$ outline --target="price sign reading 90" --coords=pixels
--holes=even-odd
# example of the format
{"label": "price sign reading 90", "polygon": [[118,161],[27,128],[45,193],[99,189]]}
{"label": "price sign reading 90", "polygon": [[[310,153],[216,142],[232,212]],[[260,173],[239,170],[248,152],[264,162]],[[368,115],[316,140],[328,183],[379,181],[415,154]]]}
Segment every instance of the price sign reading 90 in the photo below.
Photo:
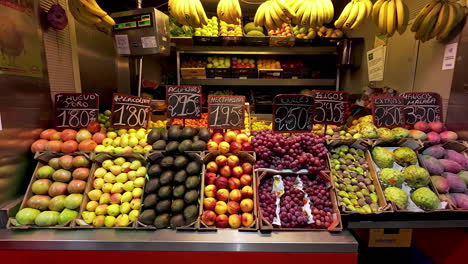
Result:
{"label": "price sign reading 90", "polygon": [[312,121],[314,106],[314,97],[307,95],[293,94],[291,95],[277,95],[273,101],[273,130],[279,132],[310,132],[312,129]]}
{"label": "price sign reading 90", "polygon": [[209,128],[228,129],[244,129],[245,96],[231,96],[213,95],[209,95],[208,98],[208,109],[209,113],[208,124]]}
{"label": "price sign reading 90", "polygon": [[166,86],[166,100],[168,112],[169,117],[174,118],[184,118],[197,119],[201,118],[201,86]]}
{"label": "price sign reading 90", "polygon": [[315,123],[335,125],[341,125],[345,123],[346,104],[348,103],[348,95],[346,92],[326,91],[312,91],[315,102],[315,106],[314,121]]}
{"label": "price sign reading 90", "polygon": [[86,127],[90,122],[98,120],[97,119],[99,108],[99,95],[92,93],[59,93],[55,95],[55,112],[56,116],[55,120],[55,124],[57,128],[79,128]]}
{"label": "price sign reading 90", "polygon": [[405,123],[403,112],[404,105],[405,103],[405,99],[401,97],[381,96],[372,97],[372,112],[374,123],[377,127],[385,127],[389,128],[400,127],[404,127]]}
{"label": "price sign reading 90", "polygon": [[436,93],[424,92],[416,92],[412,93],[404,93],[399,96],[405,98],[405,105],[404,110],[405,120],[406,124],[412,125],[419,121],[432,122],[438,121],[442,121],[441,115],[442,109],[442,104],[440,95]]}
{"label": "price sign reading 90", "polygon": [[144,97],[140,97],[121,94],[116,94],[116,92],[113,96],[112,107],[111,122],[111,126],[115,128],[147,128],[149,118],[150,118],[150,108],[151,99]]}

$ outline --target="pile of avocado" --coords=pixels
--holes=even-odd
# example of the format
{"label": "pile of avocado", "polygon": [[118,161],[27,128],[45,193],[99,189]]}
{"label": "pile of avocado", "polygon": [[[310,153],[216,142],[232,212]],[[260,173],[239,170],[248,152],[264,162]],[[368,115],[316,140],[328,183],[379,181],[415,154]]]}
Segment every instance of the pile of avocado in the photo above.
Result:
{"label": "pile of avocado", "polygon": [[196,128],[187,126],[183,127],[180,125],[173,125],[168,128],[158,129],[154,129],[148,134],[147,139],[147,143],[152,145],[154,150],[161,151],[165,151],[169,154],[173,154],[177,152],[194,151],[204,151],[206,148],[206,144],[210,137],[210,131],[206,128]]}
{"label": "pile of avocado", "polygon": [[146,225],[153,225],[157,228],[178,227],[191,224],[197,219],[199,210],[198,205],[199,200],[200,178],[200,174],[202,170],[202,161],[195,155],[184,154],[168,155],[166,152],[163,157],[155,161],[150,167],[148,171],[149,179],[145,186],[145,195],[143,203],[144,210],[139,217],[139,221]]}

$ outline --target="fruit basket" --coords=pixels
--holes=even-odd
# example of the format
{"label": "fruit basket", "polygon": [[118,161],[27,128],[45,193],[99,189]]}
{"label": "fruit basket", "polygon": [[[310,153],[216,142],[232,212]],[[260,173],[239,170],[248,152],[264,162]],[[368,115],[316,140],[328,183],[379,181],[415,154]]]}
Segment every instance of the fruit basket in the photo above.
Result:
{"label": "fruit basket", "polygon": [[387,202],[383,194],[381,185],[377,178],[370,154],[368,150],[364,148],[358,148],[350,147],[346,145],[336,147],[332,148],[328,155],[329,155],[330,168],[332,183],[336,191],[338,202],[341,212],[348,214],[375,214],[392,211],[392,207]]}
{"label": "fruit basket", "polygon": [[218,151],[206,152],[203,159],[204,163],[204,176],[202,179],[202,205],[200,208],[200,231],[215,231],[219,228],[234,228],[240,231],[254,231],[258,230],[258,216],[256,200],[256,195],[254,188],[256,185],[256,179],[254,170],[255,156],[255,152],[239,152],[236,154],[226,153],[221,155],[219,150]]}
{"label": "fruit basket", "polygon": [[[15,229],[42,228],[49,228],[66,229],[74,226],[75,219],[78,215],[78,210],[83,201],[83,194],[86,185],[90,178],[91,159],[88,155],[80,153],[65,154],[49,152],[37,154],[35,158],[38,162],[22,202],[18,213],[15,218],[9,218],[6,228]],[[33,219],[23,219],[29,217],[33,217]]]}
{"label": "fruit basket", "polygon": [[91,172],[90,180],[86,186],[85,195],[80,210],[79,216],[76,220],[76,224],[75,228],[105,228],[134,229],[138,217],[142,202],[142,196],[145,185],[146,167],[147,163],[143,155],[138,153],[126,154],[107,154],[97,154],[94,158],[93,168]]}
{"label": "fruit basket", "polygon": [[229,24],[221,20],[220,21],[220,28],[221,44],[224,46],[238,46],[242,44],[243,35],[242,28],[242,23],[236,24]]}
{"label": "fruit basket", "polygon": [[325,230],[332,231],[342,231],[342,225],[341,218],[336,199],[335,192],[330,183],[329,175],[322,171],[318,175],[308,174],[299,175],[294,173],[278,173],[262,170],[257,170],[258,176],[256,189],[258,210],[261,231],[321,231]]}
{"label": "fruit basket", "polygon": [[142,211],[137,222],[137,229],[154,229],[173,228],[179,230],[196,230],[199,226],[198,213],[199,215],[200,187],[200,177],[204,174],[202,170],[202,152],[169,155],[159,152],[154,152],[147,155],[148,165],[148,180],[145,185],[143,205]]}
{"label": "fruit basket", "polygon": [[430,212],[443,211],[449,208],[447,202],[441,202],[440,198],[436,190],[432,184],[428,170],[422,167],[422,163],[415,151],[407,147],[374,147],[372,150],[372,165],[374,166],[377,177],[382,186],[386,200],[391,202],[393,209],[397,212]]}
{"label": "fruit basket", "polygon": [[421,166],[427,170],[431,176],[431,182],[438,194],[440,200],[448,203],[449,207],[457,212],[468,212],[468,206],[467,184],[468,180],[468,154],[464,151],[465,147],[464,143],[456,142],[449,142],[442,145],[436,145],[425,148],[418,156]]}

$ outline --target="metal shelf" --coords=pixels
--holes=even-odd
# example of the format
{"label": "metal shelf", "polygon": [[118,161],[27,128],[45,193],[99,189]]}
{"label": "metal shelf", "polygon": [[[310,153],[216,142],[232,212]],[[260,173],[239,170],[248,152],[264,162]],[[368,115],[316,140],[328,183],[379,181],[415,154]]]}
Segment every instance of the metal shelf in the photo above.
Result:
{"label": "metal shelf", "polygon": [[302,252],[357,253],[358,243],[348,231],[337,233],[330,233],[326,231],[298,232],[275,232],[268,234],[262,234],[258,232],[242,232],[228,229],[215,232],[178,232],[169,229],[154,231],[138,230],[95,229],[87,230],[83,229],[73,230],[12,230],[0,229],[0,250],[86,250],[169,251],[239,252]]}
{"label": "metal shelf", "polygon": [[362,229],[377,228],[468,228],[468,220],[426,220],[414,221],[408,220],[406,221],[358,221],[348,222],[347,228],[352,229],[357,229],[364,228]]}
{"label": "metal shelf", "polygon": [[180,82],[181,85],[206,85],[231,86],[336,86],[336,79],[181,79]]}
{"label": "metal shelf", "polygon": [[280,47],[258,46],[185,46],[177,47],[177,52],[183,54],[181,53],[190,54],[224,54],[247,55],[309,55],[332,54],[337,54],[336,44],[335,46],[327,46],[305,47]]}

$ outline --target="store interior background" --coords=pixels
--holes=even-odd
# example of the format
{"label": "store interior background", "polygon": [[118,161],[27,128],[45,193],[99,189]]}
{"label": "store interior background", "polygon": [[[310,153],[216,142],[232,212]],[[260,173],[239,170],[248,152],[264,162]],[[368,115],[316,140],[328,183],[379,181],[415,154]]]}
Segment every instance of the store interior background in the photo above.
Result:
{"label": "store interior background", "polygon": [[[96,31],[74,22],[69,13],[69,25],[65,30],[59,31],[41,29],[38,21],[38,34],[42,36],[44,45],[44,63],[47,67],[42,79],[0,75],[0,86],[3,91],[0,95],[0,110],[3,129],[0,133],[0,141],[6,143],[13,135],[8,133],[9,129],[45,127],[50,126],[52,117],[52,98],[56,92],[95,92],[101,95],[101,102],[109,104],[112,92],[130,93],[130,67],[128,58],[116,56],[111,35]],[[460,35],[444,44],[432,39],[424,44],[414,39],[414,33],[408,30],[402,36],[396,35],[387,41],[387,58],[383,82],[375,83],[377,87],[388,86],[400,92],[422,91],[439,93],[443,99],[444,118],[448,126],[459,131],[468,128],[468,103],[468,82],[466,74],[468,53],[468,26],[465,26]],[[346,71],[344,75],[341,90],[351,93],[360,93],[368,84],[367,66],[364,52],[360,68]],[[377,32],[377,27],[369,20],[359,30],[346,33],[348,37],[360,37],[365,39],[364,51],[372,50]],[[160,65],[161,57],[145,57],[144,62],[143,79],[160,81],[162,73]],[[459,42],[455,70],[442,70],[442,62],[446,44]],[[136,6],[135,1],[113,0],[115,1],[98,1],[106,11],[120,11],[126,6]],[[405,1],[411,11],[411,18],[415,18],[416,13],[430,0]],[[52,4],[59,3],[66,7],[66,0],[41,0],[36,2],[42,10],[47,10]],[[217,0],[203,1],[205,9],[214,12]],[[347,0],[335,0],[335,15],[339,13]],[[144,5],[157,6],[165,1],[143,1]],[[15,149],[19,155],[24,155],[28,150],[28,148]],[[242,3],[243,12],[247,14],[252,7]],[[468,132],[458,134],[468,140]],[[458,255],[456,248],[451,252],[454,257]],[[464,247],[462,242],[458,248],[466,248],[466,239]],[[0,185],[11,184],[0,180]],[[12,151],[6,147],[0,151]],[[427,253],[433,249],[428,245]],[[21,179],[25,174],[17,178]]]}

